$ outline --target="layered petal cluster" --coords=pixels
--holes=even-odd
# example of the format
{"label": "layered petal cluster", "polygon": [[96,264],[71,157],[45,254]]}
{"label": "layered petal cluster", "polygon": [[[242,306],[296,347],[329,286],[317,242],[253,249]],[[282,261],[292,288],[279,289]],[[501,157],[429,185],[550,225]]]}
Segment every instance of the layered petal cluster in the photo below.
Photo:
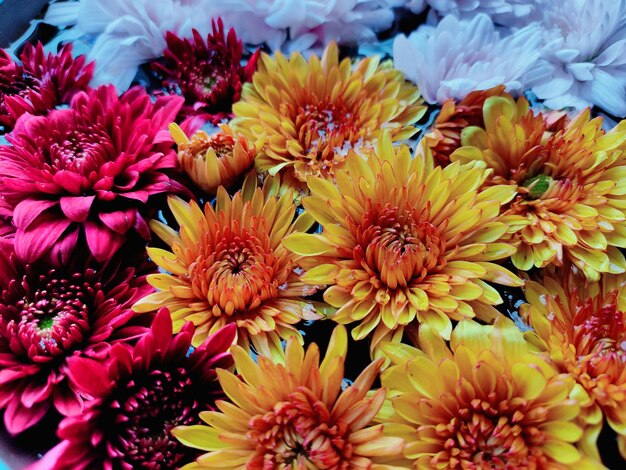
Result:
{"label": "layered petal cluster", "polygon": [[626,351],[623,347],[626,343],[626,275],[604,275],[600,282],[590,284],[582,282],[573,275],[544,275],[540,283],[526,281],[525,292],[528,303],[521,307],[520,313],[533,329],[525,335],[556,364],[560,371],[571,375],[586,391],[589,399],[581,415],[581,419],[588,428],[583,445],[586,452],[599,458],[596,441],[605,416],[608,423],[618,435],[618,441],[621,454],[626,459]]}
{"label": "layered petal cluster", "polygon": [[386,435],[405,438],[404,456],[415,469],[510,469],[517,468],[567,470],[572,468],[589,469],[603,469],[602,465],[581,453],[575,445],[584,433],[576,421],[581,406],[576,399],[579,387],[569,375],[560,373],[548,360],[532,353],[521,332],[509,319],[499,316],[493,326],[480,325],[472,320],[462,320],[454,330],[449,347],[428,325],[419,330],[419,349],[402,344],[384,346],[393,365],[381,374],[382,385],[388,388],[388,401],[377,417],[378,422],[384,423]]}
{"label": "layered petal cluster", "polygon": [[228,188],[243,177],[246,172],[252,168],[254,160],[262,147],[262,141],[257,141],[257,145],[250,145],[245,137],[235,134],[229,125],[222,124],[218,133],[211,135],[202,130],[198,131],[189,139],[181,128],[173,122],[170,126],[170,131],[178,147],[178,155],[180,166],[195,185],[208,194],[214,195],[220,186]]}
{"label": "layered petal cluster", "polygon": [[344,389],[342,385],[347,349],[347,334],[344,326],[337,326],[333,333],[322,364],[317,344],[311,344],[306,351],[294,337],[287,341],[284,364],[273,362],[270,358],[260,355],[256,363],[243,348],[235,346],[232,351],[239,376],[223,370],[218,371],[219,382],[230,401],[217,401],[218,411],[201,412],[200,417],[207,425],[177,427],[172,433],[184,444],[208,452],[186,466],[185,470],[208,468],[263,470],[268,469],[380,469],[389,468],[379,464],[399,454],[403,446],[403,439],[384,436],[384,426],[370,424],[386,398],[384,389],[367,394],[382,364],[381,360],[371,363],[352,384]]}
{"label": "layered petal cluster", "polygon": [[624,152],[626,137],[626,126],[621,125],[606,133],[602,128],[602,118],[590,119],[589,109],[580,113],[557,132],[546,132],[547,124],[545,117],[530,110],[527,101],[521,98],[516,101],[509,96],[487,98],[483,107],[484,128],[470,126],[464,130],[462,137],[463,146],[451,155],[452,161],[486,163],[493,171],[488,184],[511,184],[517,193],[502,214],[520,216],[526,218],[526,225],[517,235],[521,245],[511,259],[517,268],[524,270],[551,264],[559,266],[569,260],[591,280],[597,280],[601,272],[622,273],[626,271],[626,261],[619,248],[626,247],[626,221],[624,209],[624,195],[626,186],[626,156]]}
{"label": "layered petal cluster", "polygon": [[473,91],[458,102],[453,99],[449,99],[444,102],[436,118],[429,131],[424,137],[437,163],[445,167],[450,161],[450,156],[454,151],[462,146],[461,135],[465,128],[472,126],[484,127],[483,116],[483,107],[486,99],[492,96],[502,96],[506,93],[504,85],[500,85],[486,90]]}
{"label": "layered petal cluster", "polygon": [[162,309],[155,317],[150,330],[131,348],[126,345],[115,345],[110,352],[110,359],[105,365],[86,358],[75,357],[69,360],[68,373],[73,379],[78,390],[93,397],[82,414],[64,419],[57,430],[61,442],[28,470],[106,470],[111,469],[130,470],[138,468],[155,469],[175,469],[197,454],[179,443],[170,433],[176,426],[199,424],[198,410],[213,409],[216,401],[223,397],[216,370],[230,368],[233,362],[228,349],[235,339],[236,329],[230,325],[212,334],[198,347],[189,353],[194,326],[189,323],[177,335],[173,336],[171,319],[166,309]]}
{"label": "layered petal cluster", "polygon": [[562,8],[554,2],[543,2],[541,23],[544,29],[544,45],[541,52],[541,58],[528,73],[527,82],[539,99],[543,99],[545,105],[554,109],[569,107],[580,109],[596,105],[615,116],[626,117],[626,3],[622,1],[606,0],[575,0],[568,3],[568,8]]}
{"label": "layered petal cluster", "polygon": [[499,293],[485,281],[509,285],[521,285],[521,281],[513,273],[493,262],[515,253],[515,247],[506,241],[515,226],[516,218],[499,219],[500,208],[515,195],[510,186],[494,186],[485,190],[480,189],[489,174],[479,165],[451,164],[444,169],[435,166],[428,150],[412,158],[407,146],[395,149],[386,133],[375,151],[363,156],[351,153],[343,169],[335,173],[336,185],[321,178],[309,178],[310,197],[303,198],[303,206],[323,227],[322,234],[292,234],[283,243],[291,250],[304,257],[300,264],[307,270],[302,279],[310,284],[325,284],[330,286],[324,293],[324,299],[339,310],[331,318],[340,323],[359,322],[351,332],[358,341],[373,332],[371,347],[373,351],[380,341],[400,341],[406,327],[415,332],[418,323],[428,323],[449,339],[453,320],[477,316],[487,322],[498,314],[493,306],[502,302]]}
{"label": "layered petal cluster", "polygon": [[36,115],[45,114],[60,104],[68,104],[74,94],[87,88],[93,73],[94,63],[87,64],[84,56],[72,57],[72,45],[68,44],[62,47],[57,54],[45,54],[42,43],[35,45],[27,44],[20,55],[21,64],[16,63],[5,50],[0,49],[0,125],[5,132],[12,130],[18,117],[25,113]]}
{"label": "layered petal cluster", "polygon": [[162,97],[153,102],[143,89],[137,87],[118,97],[114,87],[108,86],[75,95],[68,109],[54,110],[46,116],[23,115],[7,140],[12,144],[0,146],[0,191],[13,212],[13,223],[16,228],[15,241],[17,254],[28,262],[45,255],[65,263],[71,250],[77,243],[86,243],[96,259],[102,261],[120,248],[132,233],[148,240],[150,233],[145,217],[148,209],[146,205],[152,195],[177,190],[176,183],[163,171],[178,166],[167,127],[181,109],[182,97]]}
{"label": "layered petal cluster", "polygon": [[72,264],[59,268],[40,262],[26,265],[20,262],[13,252],[10,242],[2,239],[0,245],[0,407],[4,410],[4,423],[10,434],[17,434],[39,422],[50,409],[67,416],[80,413],[89,395],[82,392],[68,373],[68,361],[75,357],[88,357],[97,361],[104,360],[112,343],[131,340],[145,332],[145,320],[131,310],[133,303],[152,291],[145,279],[145,268],[125,267],[119,258],[112,259],[104,266],[86,261],[88,257],[77,253]]}
{"label": "layered petal cluster", "polygon": [[503,83],[509,91],[521,92],[525,86],[523,78],[539,57],[539,46],[541,39],[539,27],[533,24],[504,36],[496,29],[489,16],[481,13],[470,19],[460,19],[453,15],[445,16],[436,26],[422,25],[408,37],[399,34],[394,41],[393,48],[394,66],[405,74],[406,78],[417,84],[425,100],[430,104],[442,103],[451,98],[460,100],[473,91],[487,89]]}
{"label": "layered petal cluster", "polygon": [[151,229],[170,247],[170,251],[154,247],[148,247],[148,254],[166,273],[149,276],[148,280],[158,291],[137,303],[134,308],[138,311],[151,311],[166,305],[171,312],[176,332],[188,320],[196,325],[193,341],[194,346],[201,343],[207,336],[229,323],[236,323],[238,330],[238,343],[248,350],[252,344],[257,352],[269,355],[282,355],[281,340],[291,336],[302,337],[294,325],[303,319],[316,319],[315,303],[302,298],[317,291],[317,287],[304,284],[300,278],[301,269],[297,265],[299,256],[290,253],[281,243],[283,238],[293,232],[307,231],[314,222],[306,213],[293,221],[296,209],[291,191],[276,198],[276,187],[266,183],[264,189],[246,187],[231,198],[223,187],[218,189],[215,207],[207,202],[203,210],[194,202],[187,203],[176,197],[169,197],[168,204],[180,229],[178,233],[160,221],[151,221]]}
{"label": "layered petal cluster", "polygon": [[255,163],[258,171],[268,171],[271,175],[281,172],[292,175],[303,183],[308,176],[332,177],[345,161],[350,149],[365,149],[371,147],[386,128],[394,140],[403,140],[413,135],[417,130],[412,126],[425,111],[417,88],[404,81],[400,72],[392,68],[390,62],[379,64],[379,57],[369,57],[359,61],[353,68],[349,58],[339,61],[337,45],[333,43],[325,51],[322,58],[311,56],[308,62],[297,52],[288,59],[278,52],[273,58],[263,54],[252,84],[244,86],[241,101],[232,107],[236,117],[231,123],[236,132],[241,132],[251,143],[263,139],[265,143]]}
{"label": "layered petal cluster", "polygon": [[231,108],[233,103],[239,100],[243,83],[250,81],[255,70],[259,51],[255,52],[248,60],[245,66],[241,65],[243,45],[232,28],[225,34],[222,19],[212,24],[212,32],[205,40],[195,28],[192,32],[193,39],[180,38],[175,34],[170,32],[166,34],[167,47],[164,52],[163,62],[154,62],[153,67],[164,79],[163,84],[170,92],[182,94],[185,99],[184,115],[202,114],[213,124],[232,117]]}

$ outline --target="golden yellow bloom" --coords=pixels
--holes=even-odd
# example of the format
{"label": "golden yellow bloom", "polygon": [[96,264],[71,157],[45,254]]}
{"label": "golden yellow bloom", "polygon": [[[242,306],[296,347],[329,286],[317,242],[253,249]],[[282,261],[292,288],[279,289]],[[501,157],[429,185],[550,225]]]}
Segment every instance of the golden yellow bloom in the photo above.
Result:
{"label": "golden yellow bloom", "polygon": [[234,346],[232,350],[239,377],[225,370],[218,370],[218,377],[224,391],[232,402],[220,401],[216,403],[219,410],[202,412],[199,417],[209,426],[180,426],[171,432],[185,445],[209,452],[182,469],[188,470],[205,468],[239,470],[289,469],[300,470],[330,470],[389,469],[379,463],[402,452],[403,439],[384,436],[384,425],[370,425],[386,397],[383,389],[367,394],[381,366],[380,360],[369,365],[351,386],[342,391],[342,384],[347,346],[347,334],[344,326],[338,326],[334,331],[322,365],[317,345],[311,344],[305,353],[301,345],[291,337],[287,342],[285,365],[276,363],[261,355],[256,364],[246,351]]}
{"label": "golden yellow bloom", "polygon": [[255,162],[256,169],[274,174],[280,171],[291,173],[303,183],[309,175],[330,177],[343,165],[349,149],[370,148],[384,129],[388,129],[394,140],[403,140],[413,135],[417,130],[410,125],[417,121],[425,111],[418,89],[404,79],[401,72],[393,68],[390,62],[379,64],[379,57],[369,57],[358,62],[352,67],[349,57],[339,62],[337,44],[331,43],[326,49],[321,60],[313,54],[307,63],[300,53],[294,52],[289,59],[277,52],[273,58],[264,53],[252,82],[244,85],[241,100],[232,107],[235,117],[231,124],[236,131],[244,134],[250,142],[265,141],[265,146]]}
{"label": "golden yellow bloom", "polygon": [[495,186],[483,191],[479,190],[488,175],[480,165],[451,164],[445,168],[435,167],[428,149],[412,158],[408,147],[394,148],[387,133],[378,142],[377,152],[371,151],[364,158],[352,152],[344,168],[336,172],[336,185],[322,178],[309,178],[311,196],[303,198],[304,207],[323,227],[323,234],[291,234],[283,243],[292,251],[303,256],[302,266],[310,270],[302,277],[306,283],[331,285],[324,293],[325,301],[339,309],[332,318],[339,323],[361,322],[352,331],[354,338],[360,340],[373,331],[372,350],[382,340],[399,341],[406,326],[415,324],[415,319],[432,325],[448,339],[452,328],[451,320],[477,316],[486,321],[493,320],[497,312],[493,306],[502,301],[497,291],[484,281],[489,281],[509,285],[521,285],[521,280],[506,269],[492,262],[511,255],[516,248],[502,239],[515,227],[515,218],[498,220],[501,205],[513,198],[514,190],[511,186]]}
{"label": "golden yellow bloom", "polygon": [[203,130],[198,131],[189,139],[181,128],[173,122],[170,126],[170,131],[178,147],[178,159],[183,170],[199,188],[211,195],[215,194],[219,186],[230,187],[248,171],[253,165],[254,160],[262,145],[262,141],[258,140],[254,146],[249,145],[247,140],[242,136],[236,136],[228,125],[224,124],[220,125],[221,131],[216,134],[210,136]]}
{"label": "golden yellow bloom", "polygon": [[597,457],[596,441],[602,425],[602,413],[606,418],[609,424],[619,435],[618,441],[621,453],[626,459],[626,275],[602,275],[601,282],[589,284],[581,282],[573,276],[560,274],[555,276],[545,276],[540,284],[528,281],[524,289],[529,303],[521,307],[521,314],[534,330],[527,333],[528,338],[550,357],[562,372],[567,372],[578,381],[586,391],[590,400],[580,416],[589,428],[583,445],[586,452]]}
{"label": "golden yellow bloom", "polygon": [[403,344],[386,344],[383,348],[393,365],[382,373],[381,382],[388,390],[388,399],[376,420],[386,425],[386,435],[405,438],[404,456],[416,469],[548,469],[555,470],[604,468],[600,464],[582,455],[575,445],[583,431],[575,422],[580,406],[574,398],[579,387],[569,375],[559,373],[549,361],[531,351],[520,330],[507,317],[499,316],[493,326],[480,325],[472,320],[461,320],[452,334],[450,348],[427,324],[419,329],[419,344],[423,351]]}
{"label": "golden yellow bloom", "polygon": [[484,128],[470,127],[463,130],[462,141],[464,146],[452,154],[451,161],[483,161],[494,171],[490,183],[495,184],[512,184],[516,189],[517,195],[503,213],[525,216],[528,225],[517,234],[521,244],[511,259],[516,267],[523,270],[550,265],[562,266],[564,262],[570,261],[582,271],[589,280],[598,280],[600,272],[621,273],[626,272],[626,260],[618,248],[626,247],[626,156],[622,146],[626,138],[626,125],[621,125],[607,133],[602,128],[602,118],[590,119],[589,110],[584,111],[556,133],[546,132],[546,119],[530,111],[526,99],[520,98],[516,102],[509,96],[487,98],[483,108]]}
{"label": "golden yellow bloom", "polygon": [[308,230],[314,221],[307,215],[302,215],[293,222],[295,211],[292,192],[287,192],[278,198],[274,196],[279,188],[269,182],[262,188],[251,188],[247,185],[231,199],[223,187],[218,188],[216,205],[206,204],[203,212],[194,201],[187,203],[176,197],[168,198],[169,206],[180,228],[179,233],[159,221],[151,221],[151,229],[170,247],[171,251],[151,247],[147,248],[150,258],[166,272],[148,276],[148,282],[159,290],[138,302],[133,308],[137,311],[150,311],[165,306],[171,311],[175,332],[186,322],[191,320],[196,326],[193,344],[198,346],[209,334],[234,321],[238,327],[238,343],[247,349],[251,342],[257,351],[267,354],[282,354],[281,340],[291,336],[302,337],[294,325],[304,318],[316,318],[315,303],[301,298],[317,291],[315,286],[306,285],[300,280],[297,256],[285,249],[281,243],[282,238],[290,233]]}

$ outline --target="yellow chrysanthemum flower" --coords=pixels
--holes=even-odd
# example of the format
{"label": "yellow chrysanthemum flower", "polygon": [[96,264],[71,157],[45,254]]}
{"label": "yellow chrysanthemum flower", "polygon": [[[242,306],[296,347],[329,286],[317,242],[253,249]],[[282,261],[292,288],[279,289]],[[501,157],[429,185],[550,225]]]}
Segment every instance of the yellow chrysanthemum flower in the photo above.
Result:
{"label": "yellow chrysanthemum flower", "polygon": [[228,125],[222,124],[218,133],[209,136],[205,131],[199,130],[189,139],[182,129],[173,122],[170,126],[170,131],[178,147],[178,158],[182,169],[199,188],[211,195],[215,194],[219,186],[229,187],[242,178],[247,171],[252,168],[256,156],[262,146],[262,140],[257,141],[256,145],[249,145],[248,141],[242,136],[236,136]]}
{"label": "yellow chrysanthemum flower", "polygon": [[589,396],[589,402],[581,415],[582,420],[589,428],[583,443],[586,452],[597,457],[596,441],[602,425],[602,414],[606,417],[608,423],[618,434],[618,441],[621,454],[626,459],[626,275],[602,275],[601,282],[589,284],[580,281],[573,276],[560,274],[553,276],[544,276],[541,284],[529,281],[525,285],[526,297],[529,303],[521,307],[520,312],[533,329],[526,336],[554,361],[562,372],[567,372],[581,384]]}
{"label": "yellow chrysanthemum flower", "polygon": [[391,359],[392,366],[382,373],[381,382],[388,390],[388,399],[376,420],[386,425],[385,434],[405,439],[404,457],[417,469],[550,469],[555,470],[604,468],[601,464],[581,454],[576,444],[584,432],[575,421],[581,407],[574,398],[579,387],[569,375],[559,373],[549,361],[531,352],[520,331],[507,317],[499,316],[493,326],[480,325],[472,320],[461,320],[452,334],[450,348],[427,324],[419,329],[419,350],[404,344],[385,344],[383,349]]}
{"label": "yellow chrysanthemum flower", "polygon": [[309,178],[311,196],[303,198],[304,207],[323,227],[323,234],[292,234],[283,242],[289,249],[302,256],[301,265],[310,270],[302,277],[306,283],[331,285],[324,293],[325,301],[339,309],[332,318],[339,323],[361,322],[352,331],[354,338],[360,341],[373,331],[372,350],[382,340],[399,341],[406,326],[418,321],[432,324],[447,339],[452,329],[451,320],[477,316],[487,322],[498,314],[493,306],[502,301],[497,291],[484,281],[490,281],[507,285],[521,285],[521,280],[506,269],[492,262],[511,255],[516,248],[502,239],[515,227],[515,218],[498,220],[501,205],[513,198],[514,188],[507,186],[495,186],[483,191],[479,190],[488,175],[480,165],[451,164],[445,168],[435,167],[429,150],[421,145],[424,154],[412,158],[408,147],[394,148],[387,133],[378,142],[377,152],[370,151],[365,158],[352,152],[344,168],[335,172],[336,185],[322,178]]}
{"label": "yellow chrysanthemum flower", "polygon": [[515,266],[523,270],[550,265],[562,266],[565,261],[570,261],[582,271],[589,280],[598,280],[600,272],[621,273],[626,272],[626,260],[618,248],[626,248],[626,154],[622,146],[626,138],[626,125],[621,125],[607,133],[602,128],[602,118],[590,119],[589,110],[583,111],[561,130],[555,133],[546,132],[546,121],[542,115],[535,115],[524,98],[519,98],[516,102],[509,96],[487,98],[483,108],[484,127],[467,127],[462,134],[463,147],[452,154],[451,160],[464,162],[481,161],[494,171],[490,184],[512,184],[516,189],[517,195],[503,213],[520,215],[526,218],[527,226],[517,234],[521,244],[512,259]]}
{"label": "yellow chrysanthemum flower", "polygon": [[380,360],[369,365],[352,385],[342,390],[345,358],[347,349],[347,334],[344,327],[338,326],[334,331],[324,359],[321,364],[318,346],[312,343],[305,352],[300,344],[292,338],[288,339],[285,364],[276,364],[266,357],[260,355],[256,364],[245,350],[235,346],[232,350],[239,377],[225,370],[218,370],[218,377],[223,390],[231,401],[217,401],[218,411],[201,412],[200,417],[207,425],[183,426],[175,428],[172,433],[185,445],[208,452],[182,469],[188,470],[205,468],[231,470],[297,469],[306,470],[364,470],[389,469],[381,463],[402,453],[403,439],[384,436],[384,425],[370,425],[385,399],[385,391],[381,389],[367,394],[381,366]]}
{"label": "yellow chrysanthemum flower", "polygon": [[339,62],[337,44],[331,43],[326,49],[321,60],[313,54],[307,63],[300,53],[294,52],[289,59],[277,52],[273,58],[264,53],[252,82],[244,85],[240,101],[233,106],[235,117],[230,123],[236,131],[243,133],[251,142],[264,141],[264,148],[255,161],[256,169],[274,174],[280,171],[290,173],[303,183],[309,175],[330,177],[343,165],[349,149],[370,148],[384,129],[388,129],[395,141],[411,137],[417,130],[412,126],[426,110],[417,88],[405,80],[401,72],[393,68],[391,62],[379,63],[379,57],[368,57],[357,62],[353,67],[349,57]]}
{"label": "yellow chrysanthemum flower", "polygon": [[294,325],[301,320],[318,318],[315,302],[302,299],[316,291],[316,287],[304,284],[299,277],[298,257],[283,247],[281,241],[287,234],[309,230],[314,221],[305,213],[294,221],[295,207],[291,190],[275,198],[280,188],[268,181],[262,189],[245,183],[244,188],[231,199],[223,187],[218,188],[216,205],[206,204],[203,212],[194,201],[187,203],[176,197],[169,197],[168,204],[180,228],[179,233],[157,220],[151,221],[151,229],[170,247],[171,251],[153,247],[147,249],[149,257],[166,272],[148,276],[148,282],[159,290],[139,301],[134,307],[135,311],[146,312],[165,306],[170,310],[175,331],[179,331],[185,322],[192,321],[196,326],[193,344],[198,345],[211,333],[232,322],[238,325],[238,343],[246,349],[252,344],[258,352],[266,354],[282,354],[281,340],[291,336],[302,337]]}

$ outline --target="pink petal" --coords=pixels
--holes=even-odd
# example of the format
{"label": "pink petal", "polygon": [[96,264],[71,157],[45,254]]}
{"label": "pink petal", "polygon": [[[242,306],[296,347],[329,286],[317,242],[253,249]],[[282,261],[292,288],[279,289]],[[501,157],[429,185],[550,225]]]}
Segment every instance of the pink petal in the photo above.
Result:
{"label": "pink petal", "polygon": [[53,264],[58,265],[64,265],[68,264],[78,241],[79,231],[78,225],[74,230],[68,233],[57,243],[53,246],[50,252],[50,258]]}
{"label": "pink petal", "polygon": [[5,410],[4,419],[5,426],[10,435],[14,436],[34,425],[43,418],[49,408],[49,403],[47,402],[38,403],[33,408],[27,408],[23,406],[19,400],[11,400]]}
{"label": "pink petal", "polygon": [[69,367],[67,372],[72,384],[76,386],[81,392],[92,397],[97,397],[102,396],[108,393],[113,383],[110,379],[108,373],[108,368],[101,363],[94,360],[77,356],[75,356],[67,359]]}
{"label": "pink petal", "polygon": [[99,216],[100,220],[108,227],[115,232],[121,234],[125,234],[135,223],[136,209],[132,208],[109,213],[100,213]]}
{"label": "pink petal", "polygon": [[53,399],[54,405],[59,412],[60,413],[65,416],[74,416],[79,414],[83,411],[84,405],[83,401],[74,390],[70,388],[69,384],[65,383],[57,387],[54,392]]}
{"label": "pink petal", "polygon": [[68,218],[74,222],[84,222],[88,217],[90,209],[95,198],[95,196],[79,196],[73,197],[69,196],[61,197],[60,201],[60,205],[63,212]]}
{"label": "pink petal", "polygon": [[25,199],[16,205],[13,215],[13,224],[19,229],[25,229],[42,213],[46,210],[58,204],[58,202],[56,201]]}
{"label": "pink petal", "polygon": [[237,338],[237,330],[236,323],[230,323],[208,337],[199,347],[212,352],[215,354],[227,351]]}
{"label": "pink petal", "polygon": [[107,227],[94,221],[87,221],[85,224],[85,233],[88,245],[96,260],[102,262],[108,258],[121,247],[125,239],[123,236],[114,232]]}
{"label": "pink petal", "polygon": [[64,231],[70,226],[71,221],[67,219],[56,219],[53,214],[45,214],[37,220],[37,223],[32,224],[26,230],[18,229],[15,235],[15,250],[18,257],[27,262],[32,262],[36,260],[51,249],[54,244],[58,242]]}
{"label": "pink petal", "polygon": [[82,192],[83,188],[87,188],[89,185],[88,180],[84,177],[80,175],[70,171],[66,170],[61,170],[54,174],[53,180],[56,184],[60,186],[68,192],[72,194],[79,194]]}
{"label": "pink petal", "polygon": [[52,391],[51,378],[49,375],[46,380],[42,382],[40,377],[32,379],[24,388],[20,396],[22,403],[25,407],[32,408],[35,404],[46,400],[50,395]]}
{"label": "pink petal", "polygon": [[64,457],[66,456],[71,445],[70,441],[64,440],[50,450],[39,460],[27,467],[26,470],[50,470],[65,469],[69,468],[64,461]]}

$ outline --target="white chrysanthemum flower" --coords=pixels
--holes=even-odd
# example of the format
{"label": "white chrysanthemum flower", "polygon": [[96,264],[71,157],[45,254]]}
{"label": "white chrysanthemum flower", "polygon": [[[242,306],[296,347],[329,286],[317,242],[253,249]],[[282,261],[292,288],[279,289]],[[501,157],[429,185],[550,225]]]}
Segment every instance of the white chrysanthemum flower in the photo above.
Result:
{"label": "white chrysanthemum flower", "polygon": [[449,98],[461,99],[472,91],[490,88],[499,84],[504,84],[510,92],[515,92],[523,89],[521,78],[536,61],[539,56],[540,33],[537,25],[529,25],[503,38],[487,15],[480,14],[471,19],[464,20],[451,15],[444,17],[437,26],[422,25],[408,37],[400,34],[394,41],[393,54],[395,67],[402,71],[408,79],[417,84],[425,100],[430,103],[442,103]]}
{"label": "white chrysanthemum flower", "polygon": [[484,13],[490,16],[495,23],[512,27],[525,25],[537,17],[540,0],[426,0],[429,6],[441,16],[452,14],[462,18],[468,18],[480,13]]}
{"label": "white chrysanthemum flower", "polygon": [[266,43],[271,50],[281,50],[288,53],[294,51],[306,52],[314,49],[321,51],[331,40],[341,44],[354,45],[365,42],[372,42],[376,40],[376,33],[389,28],[394,20],[393,7],[401,6],[405,0],[230,0],[217,8],[226,25],[234,27],[245,42],[253,44]]}
{"label": "white chrysanthemum flower", "polygon": [[527,77],[529,84],[538,98],[544,99],[547,106],[556,109],[571,107],[578,109],[595,105],[618,117],[626,117],[626,0],[570,0],[565,8],[557,3],[545,0],[544,17],[542,22],[546,37],[541,59],[529,72]]}
{"label": "white chrysanthemum flower", "polygon": [[88,58],[97,61],[93,84],[114,83],[120,92],[128,88],[141,64],[161,56],[165,47],[165,33],[170,30],[180,36],[190,36],[192,27],[198,29],[203,35],[209,32],[212,18],[222,17],[225,27],[234,27],[238,35],[245,43],[254,45],[267,44],[271,50],[304,51],[313,48],[321,49],[333,40],[341,44],[356,44],[376,40],[376,33],[390,27],[394,18],[393,7],[404,4],[404,0],[148,0],[81,0],[56,2],[51,5],[44,20],[58,26],[73,26],[84,34],[95,36],[95,44]]}

